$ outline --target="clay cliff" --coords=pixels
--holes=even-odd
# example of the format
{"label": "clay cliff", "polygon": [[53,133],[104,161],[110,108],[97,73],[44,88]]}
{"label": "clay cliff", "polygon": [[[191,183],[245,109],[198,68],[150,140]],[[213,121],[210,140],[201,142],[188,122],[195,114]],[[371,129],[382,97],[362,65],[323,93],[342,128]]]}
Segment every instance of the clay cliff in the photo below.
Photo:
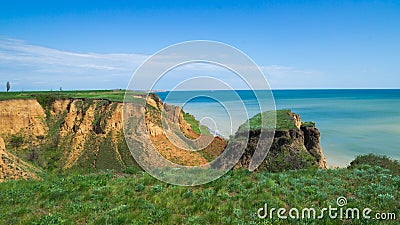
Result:
{"label": "clay cliff", "polygon": [[[0,101],[0,135],[5,141],[1,154],[5,155],[10,159],[20,159],[23,164],[47,170],[66,171],[66,170],[93,171],[99,169],[112,169],[118,171],[122,171],[130,167],[137,167],[137,164],[131,154],[124,137],[122,116],[124,103],[102,99],[69,99],[39,98],[37,99],[21,99]],[[225,142],[222,138],[209,135],[204,136],[213,144],[199,152],[189,152],[176,146],[176,142],[171,144],[170,137],[177,142],[185,143],[182,136],[176,135],[178,128],[180,134],[182,130],[186,139],[193,140],[200,137],[183,118],[183,112],[179,107],[163,104],[157,95],[150,95],[148,99],[143,95],[136,95],[134,100],[138,102],[146,101],[146,109],[142,104],[134,103],[130,105],[126,112],[131,117],[138,120],[142,114],[146,116],[146,126],[137,126],[129,136],[130,140],[135,143],[134,149],[148,149],[154,146],[162,156],[174,162],[186,165],[198,165],[206,163],[208,155],[217,155],[225,148]],[[35,176],[20,166],[13,166],[21,179]],[[169,127],[163,127],[161,120],[165,120]],[[12,178],[18,178],[10,175],[6,176]],[[4,168],[1,173],[6,174]],[[13,170],[10,165],[9,171]],[[2,167],[5,168],[2,160]]]}
{"label": "clay cliff", "polygon": [[25,179],[32,178],[36,179],[37,178],[36,173],[40,172],[40,170],[39,170],[25,162],[21,160],[17,157],[13,155],[6,151],[4,140],[0,137],[0,182],[3,182],[7,180],[14,179]]}

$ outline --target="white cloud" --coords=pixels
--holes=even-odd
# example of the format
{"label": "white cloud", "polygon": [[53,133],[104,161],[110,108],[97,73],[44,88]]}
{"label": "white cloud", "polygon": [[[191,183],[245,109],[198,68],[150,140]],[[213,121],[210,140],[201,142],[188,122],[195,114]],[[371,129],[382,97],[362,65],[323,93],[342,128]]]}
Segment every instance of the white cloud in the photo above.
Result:
{"label": "white cloud", "polygon": [[[9,38],[0,38],[0,84],[10,80],[13,85],[12,87],[14,91],[25,90],[42,90],[57,89],[62,86],[64,90],[69,89],[101,89],[126,88],[127,85],[133,73],[140,64],[149,57],[149,55],[137,54],[109,53],[111,54],[87,53],[79,53],[61,50],[29,44],[23,41]],[[308,77],[317,75],[316,72],[305,71],[285,66],[272,65],[260,67],[270,82],[272,88],[289,88],[294,83],[298,83]],[[215,65],[198,63],[196,64],[187,64],[181,68],[177,68],[175,72],[178,72],[170,79],[166,79],[166,84],[160,88],[168,88],[179,82],[179,74],[190,75],[214,75],[222,79],[231,80],[234,84],[236,78],[230,77],[231,72],[224,71],[225,69]],[[239,86],[242,84],[238,83],[234,88],[246,88]],[[171,55],[172,59],[180,56]],[[163,58],[160,58],[162,64]]]}
{"label": "white cloud", "polygon": [[29,65],[33,67],[38,67],[38,68],[50,66],[56,66],[61,72],[67,68],[64,67],[71,67],[92,69],[99,70],[112,70],[123,71],[137,67],[142,61],[148,57],[147,55],[133,54],[109,54],[87,53],[77,53],[65,51],[27,44],[22,41],[11,39],[0,39],[0,60],[7,62],[20,63],[23,65]]}
{"label": "white cloud", "polygon": [[[133,72],[148,56],[139,54],[110,54],[88,53],[77,53],[28,44],[20,40],[5,38],[0,38],[0,83],[9,80],[14,83],[13,90],[32,89],[49,89],[61,86],[66,87],[63,89],[76,89],[80,88],[84,89],[107,88],[125,88]],[[23,80],[23,82],[17,82],[17,80]],[[121,78],[117,80],[113,77]],[[77,83],[80,79],[81,83]]]}

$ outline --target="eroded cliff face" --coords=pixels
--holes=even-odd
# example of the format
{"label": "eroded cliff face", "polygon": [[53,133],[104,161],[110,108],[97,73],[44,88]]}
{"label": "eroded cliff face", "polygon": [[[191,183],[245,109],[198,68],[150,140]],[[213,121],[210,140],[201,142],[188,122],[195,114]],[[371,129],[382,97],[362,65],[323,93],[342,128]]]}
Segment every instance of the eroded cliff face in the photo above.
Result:
{"label": "eroded cliff face", "polygon": [[40,171],[39,170],[25,162],[21,160],[17,157],[10,153],[6,151],[4,140],[0,137],[0,182],[3,182],[7,180],[14,179],[27,179],[31,178],[35,179],[37,178],[36,173]]}
{"label": "eroded cliff face", "polygon": [[[274,172],[278,172],[286,170],[304,169],[313,167],[318,168],[326,168],[326,160],[322,152],[322,149],[320,145],[320,133],[313,123],[303,123],[299,115],[288,111],[288,116],[290,116],[294,126],[289,129],[277,129],[275,132],[272,144],[266,157],[260,166],[256,170],[264,170]],[[261,129],[257,129],[255,130],[251,130],[245,151],[239,162],[237,163],[236,168],[248,168],[260,138]],[[242,133],[237,133],[234,137],[240,137]]]}
{"label": "eroded cliff face", "polygon": [[[215,137],[210,134],[203,134],[203,135],[196,133],[184,118],[182,109],[178,106],[174,106],[162,103],[158,96],[154,96],[146,103],[152,107],[147,107],[146,116],[146,124],[151,142],[156,146],[158,152],[165,158],[174,163],[189,166],[197,166],[206,164],[220,154],[224,149],[226,145],[226,141],[220,137]],[[201,149],[200,152],[196,150]]]}
{"label": "eroded cliff face", "polygon": [[[27,100],[14,100],[0,101],[0,136],[5,138],[8,149],[22,159],[33,163],[44,169],[59,170],[77,169],[88,171],[95,169],[112,169],[121,171],[128,167],[136,167],[137,165],[125,141],[123,126],[123,103],[104,100],[78,99],[58,99],[41,105],[35,98]],[[152,95],[148,98],[139,95],[134,97],[147,103],[146,109],[140,104],[127,105],[126,116],[132,118],[135,127],[132,132],[127,134],[130,141],[134,143],[133,150],[143,151],[154,148],[167,159],[183,165],[199,165],[207,163],[206,155],[218,155],[225,148],[225,140],[208,135],[209,141],[214,143],[203,152],[191,152],[179,147],[186,144],[185,139],[196,139],[199,135],[194,132],[191,127],[184,119],[181,108],[164,104],[156,95]],[[138,119],[144,115],[146,123],[141,126]],[[151,163],[157,166],[163,166],[156,160]],[[166,121],[167,126],[163,127],[161,120]]]}
{"label": "eroded cliff face", "polygon": [[[134,164],[127,151],[122,158],[119,146],[123,146],[122,129],[122,103],[112,102],[105,100],[63,99],[56,100],[48,105],[40,105],[36,99],[30,99],[26,100],[14,100],[0,101],[0,135],[6,140],[8,148],[15,154],[24,160],[30,161],[37,165],[46,169],[67,169],[80,165],[82,169],[101,168],[106,168],[115,169]],[[101,162],[97,165],[98,160],[104,153],[110,158],[111,164]]]}
{"label": "eroded cliff face", "polygon": [[39,103],[35,100],[9,100],[5,101],[0,101],[0,136],[6,135],[13,135],[21,132],[35,136],[41,136],[45,135],[47,131],[47,127],[45,122],[46,116],[43,109]]}

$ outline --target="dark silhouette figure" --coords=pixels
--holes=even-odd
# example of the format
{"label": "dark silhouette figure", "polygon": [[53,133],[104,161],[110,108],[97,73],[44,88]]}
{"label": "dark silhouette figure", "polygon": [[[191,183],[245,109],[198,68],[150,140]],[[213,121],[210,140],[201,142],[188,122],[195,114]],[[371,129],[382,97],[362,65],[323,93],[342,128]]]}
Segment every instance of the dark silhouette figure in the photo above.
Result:
{"label": "dark silhouette figure", "polygon": [[11,86],[9,81],[7,81],[6,88],[7,88],[7,92],[9,92]]}

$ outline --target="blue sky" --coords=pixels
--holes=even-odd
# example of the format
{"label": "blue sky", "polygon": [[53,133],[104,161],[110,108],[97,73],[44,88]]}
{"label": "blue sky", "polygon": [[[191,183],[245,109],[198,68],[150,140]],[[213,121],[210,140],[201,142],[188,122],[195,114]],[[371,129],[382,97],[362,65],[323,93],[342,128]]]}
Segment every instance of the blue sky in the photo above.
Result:
{"label": "blue sky", "polygon": [[[127,84],[136,68],[148,57],[160,49],[179,42],[202,39],[224,42],[241,50],[251,57],[261,67],[273,89],[312,88],[400,88],[400,3],[396,1],[203,1],[17,1],[3,1],[0,10],[0,85],[10,80],[14,91],[31,90],[70,89],[101,89],[126,88]],[[160,84],[160,88],[168,89],[180,81],[172,78]]]}

